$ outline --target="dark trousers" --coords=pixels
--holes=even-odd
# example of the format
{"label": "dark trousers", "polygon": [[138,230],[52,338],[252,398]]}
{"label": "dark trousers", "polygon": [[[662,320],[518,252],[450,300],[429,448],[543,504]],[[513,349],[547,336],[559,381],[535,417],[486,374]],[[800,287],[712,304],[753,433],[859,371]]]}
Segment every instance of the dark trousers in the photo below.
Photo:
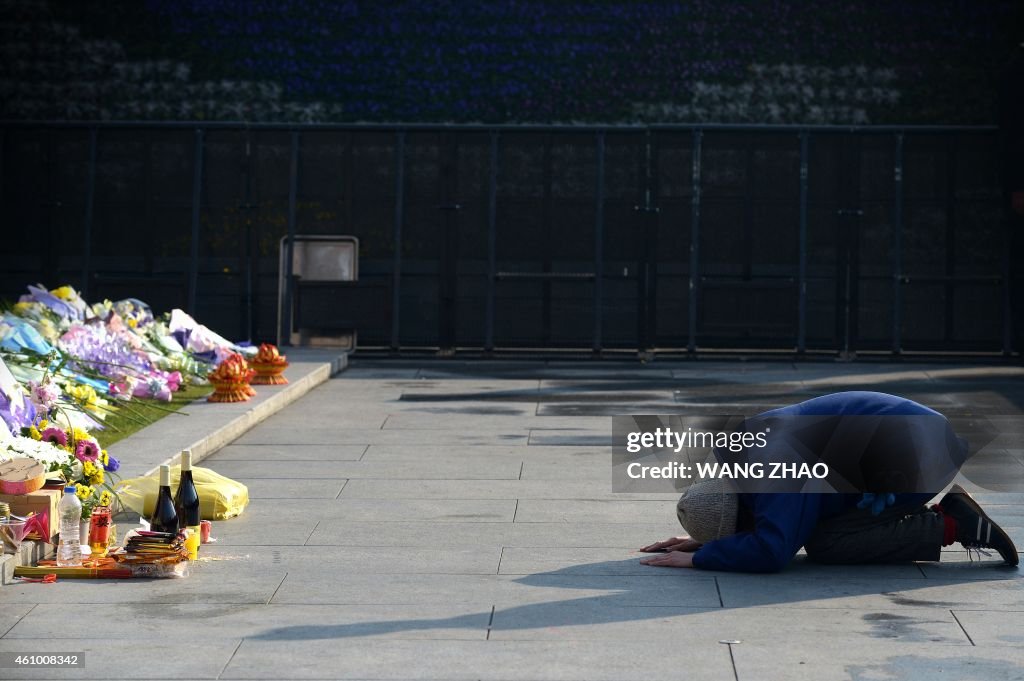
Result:
{"label": "dark trousers", "polygon": [[834,564],[893,563],[915,561],[938,561],[944,535],[944,521],[942,516],[922,506],[888,508],[875,517],[869,511],[856,508],[820,522],[805,547],[809,559],[819,563]]}

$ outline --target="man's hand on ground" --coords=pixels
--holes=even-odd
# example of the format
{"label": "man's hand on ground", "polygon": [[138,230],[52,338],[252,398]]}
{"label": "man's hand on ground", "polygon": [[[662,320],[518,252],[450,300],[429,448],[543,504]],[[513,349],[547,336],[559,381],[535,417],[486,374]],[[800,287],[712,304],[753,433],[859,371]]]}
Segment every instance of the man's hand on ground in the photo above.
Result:
{"label": "man's hand on ground", "polygon": [[703,545],[687,536],[681,536],[675,537],[649,545],[641,549],[642,552],[669,552],[673,551],[694,552]]}
{"label": "man's hand on ground", "polygon": [[693,568],[693,553],[678,551],[673,551],[660,555],[641,559],[641,564],[662,567]]}

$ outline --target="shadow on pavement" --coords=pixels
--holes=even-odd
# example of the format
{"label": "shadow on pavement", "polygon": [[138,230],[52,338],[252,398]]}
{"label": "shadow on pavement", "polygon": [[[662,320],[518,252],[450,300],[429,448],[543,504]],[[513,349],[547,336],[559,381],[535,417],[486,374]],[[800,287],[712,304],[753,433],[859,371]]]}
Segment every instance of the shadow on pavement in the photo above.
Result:
{"label": "shadow on pavement", "polygon": [[[867,566],[863,579],[852,576],[859,568],[855,566],[821,566],[797,560],[792,568],[776,575],[708,572],[684,569],[652,568],[651,579],[632,571],[627,579],[622,578],[638,561],[633,559],[626,561],[603,561],[523,576],[515,583],[540,588],[594,588],[595,579],[607,580],[608,594],[530,604],[445,618],[374,621],[335,625],[303,625],[273,628],[251,638],[259,640],[316,640],[379,635],[433,629],[479,629],[481,618],[500,619],[499,630],[538,629],[571,625],[595,625],[745,608],[801,603],[793,588],[772,589],[772,579],[781,579],[788,588],[803,582],[809,590],[806,600],[821,600],[872,595],[884,596],[892,606],[915,606],[923,608],[941,608],[964,607],[967,603],[938,601],[923,597],[914,599],[912,592],[926,588],[1012,580],[1019,575],[1017,569],[996,565],[977,567],[988,575],[974,574],[968,582],[962,579],[871,577],[871,568],[886,566]],[[657,584],[666,580],[698,579],[709,589],[718,587],[717,578],[725,576],[737,580],[747,580],[751,589],[757,591],[756,603],[731,606],[725,603],[718,606],[650,605],[652,592],[663,589],[669,583]],[[631,589],[638,582],[644,582],[644,589]],[[842,582],[831,579],[841,571]],[[835,586],[832,594],[823,584]],[[906,619],[899,615],[887,615],[893,619]]]}

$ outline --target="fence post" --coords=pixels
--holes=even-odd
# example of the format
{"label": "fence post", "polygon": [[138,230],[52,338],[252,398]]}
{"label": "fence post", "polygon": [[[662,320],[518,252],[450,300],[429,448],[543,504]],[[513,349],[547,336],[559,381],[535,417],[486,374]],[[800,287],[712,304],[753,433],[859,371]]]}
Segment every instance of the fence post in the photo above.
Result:
{"label": "fence post", "polygon": [[798,326],[797,353],[804,353],[806,349],[806,330],[807,260],[808,201],[809,163],[809,133],[805,130],[800,132],[799,200],[799,231],[798,298]]}
{"label": "fence post", "polygon": [[496,211],[499,139],[497,131],[491,131],[490,136],[490,141],[488,207],[488,269],[486,295],[486,306],[484,352],[492,352],[494,348],[494,337],[496,282]]}
{"label": "fence post", "polygon": [[597,152],[597,177],[596,186],[594,262],[594,278],[593,301],[594,311],[593,350],[594,354],[600,354],[602,349],[603,313],[603,251],[604,229],[605,175],[605,131],[599,131],[596,136]]}
{"label": "fence post", "polygon": [[91,267],[91,253],[92,231],[94,215],[94,203],[98,134],[98,129],[94,127],[89,130],[89,154],[84,222],[83,264],[81,286],[81,294],[84,300],[89,298],[89,278]]}
{"label": "fence post", "polygon": [[394,245],[392,283],[392,310],[390,346],[393,352],[398,352],[400,348],[400,325],[402,248],[402,231],[404,219],[404,161],[406,132],[399,131],[396,138],[395,159],[395,206],[393,239]]}
{"label": "fence post", "polygon": [[282,345],[291,345],[293,296],[293,265],[294,245],[296,229],[296,213],[300,132],[294,129],[291,134],[291,145],[289,175],[289,193],[287,219],[288,241],[285,268],[285,302],[283,312],[283,320],[284,332],[282,339]]}
{"label": "fence post", "polygon": [[691,207],[691,229],[689,293],[689,328],[688,351],[692,353],[696,352],[698,299],[699,275],[700,204],[701,200],[701,180],[702,132],[699,128],[693,131]]}
{"label": "fence post", "polygon": [[893,279],[892,300],[893,309],[892,318],[892,344],[891,349],[893,354],[901,354],[902,272],[902,238],[904,199],[903,182],[904,148],[904,136],[901,132],[896,135],[896,143],[894,165],[894,205],[892,247],[892,275]]}
{"label": "fence post", "polygon": [[191,231],[188,294],[188,310],[190,315],[196,316],[199,249],[201,194],[203,175],[204,147],[204,132],[201,128],[195,130],[193,169]]}

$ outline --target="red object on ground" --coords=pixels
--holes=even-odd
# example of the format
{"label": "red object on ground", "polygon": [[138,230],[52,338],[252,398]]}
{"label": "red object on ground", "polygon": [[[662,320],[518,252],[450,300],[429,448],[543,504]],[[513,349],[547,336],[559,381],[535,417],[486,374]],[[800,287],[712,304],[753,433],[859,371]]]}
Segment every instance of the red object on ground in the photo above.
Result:
{"label": "red object on ground", "polygon": [[22,577],[18,578],[23,582],[38,583],[55,583],[57,580],[57,575],[53,573],[50,573],[41,578],[34,578]]}

